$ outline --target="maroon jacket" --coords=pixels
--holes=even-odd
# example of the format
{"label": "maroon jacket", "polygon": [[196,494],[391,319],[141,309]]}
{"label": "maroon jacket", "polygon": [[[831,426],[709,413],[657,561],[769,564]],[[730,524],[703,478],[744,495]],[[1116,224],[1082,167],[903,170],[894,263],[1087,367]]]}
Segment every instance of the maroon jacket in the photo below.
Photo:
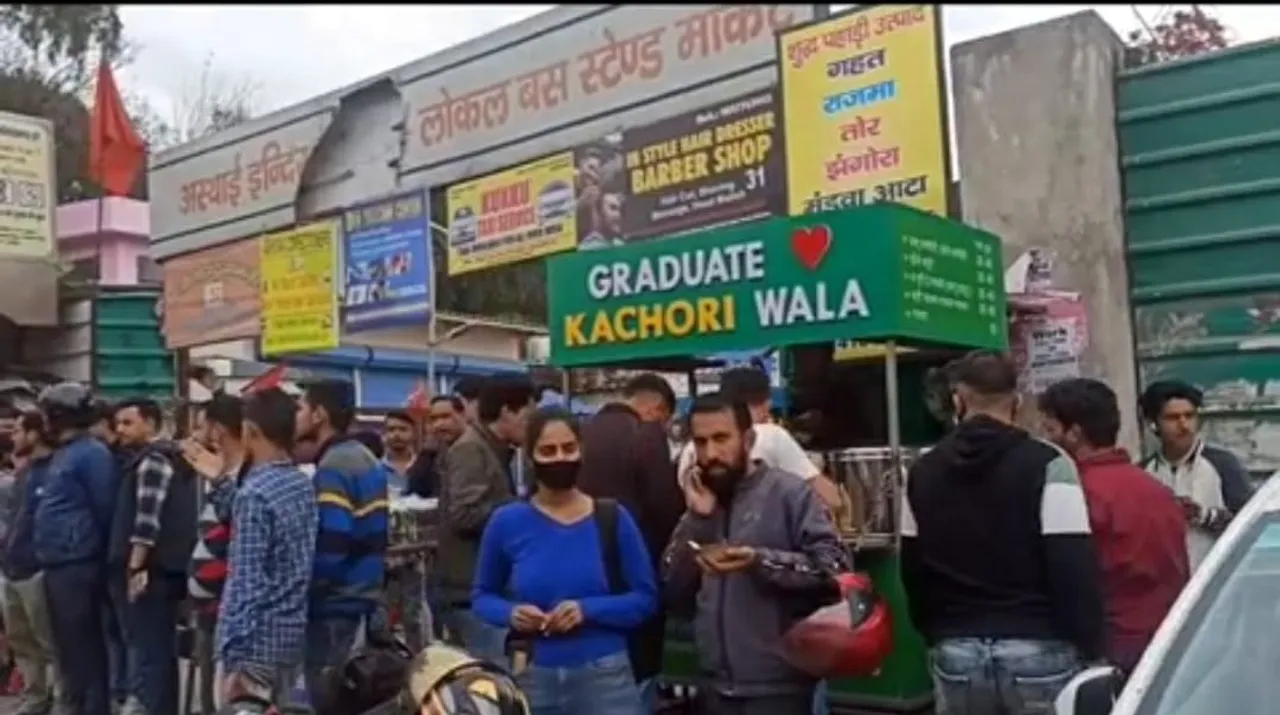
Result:
{"label": "maroon jacket", "polygon": [[[644,423],[635,411],[625,404],[611,403],[603,407],[582,426],[583,463],[578,482],[579,488],[593,497],[615,499],[632,515],[642,533],[655,569],[671,535],[684,510],[684,496],[678,485],[665,430],[660,425]],[[632,666],[638,681],[654,676],[660,670],[664,630],[663,618],[660,614],[639,629],[631,639]]]}
{"label": "maroon jacket", "polygon": [[1185,515],[1173,492],[1146,471],[1132,464],[1124,449],[1115,448],[1077,461],[1086,497],[1092,534],[1102,570],[1109,636],[1109,656],[1113,663],[1130,670],[1135,665],[1190,576]]}

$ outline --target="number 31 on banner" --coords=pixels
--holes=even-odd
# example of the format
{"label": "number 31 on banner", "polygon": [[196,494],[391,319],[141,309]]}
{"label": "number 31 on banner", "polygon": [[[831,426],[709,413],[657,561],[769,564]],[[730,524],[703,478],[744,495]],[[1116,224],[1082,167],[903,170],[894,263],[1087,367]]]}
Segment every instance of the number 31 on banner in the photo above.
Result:
{"label": "number 31 on banner", "polygon": [[766,175],[764,166],[758,166],[746,170],[746,190],[750,191],[764,187],[766,183]]}

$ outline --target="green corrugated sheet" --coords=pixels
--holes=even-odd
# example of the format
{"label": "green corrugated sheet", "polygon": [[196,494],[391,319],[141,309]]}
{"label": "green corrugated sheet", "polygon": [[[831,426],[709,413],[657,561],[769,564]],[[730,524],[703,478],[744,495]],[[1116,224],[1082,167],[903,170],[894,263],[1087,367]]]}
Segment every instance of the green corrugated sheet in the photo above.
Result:
{"label": "green corrugated sheet", "polygon": [[1199,386],[1207,393],[1205,427],[1208,439],[1235,450],[1252,470],[1261,475],[1280,469],[1280,41],[1269,41],[1180,62],[1129,71],[1118,78],[1118,124],[1126,199],[1125,215],[1140,376],[1143,384],[1161,378],[1182,378]]}
{"label": "green corrugated sheet", "polygon": [[135,396],[145,396],[157,399],[169,399],[176,395],[175,355],[165,348],[157,302],[160,298],[160,289],[133,289],[126,292],[102,292],[96,298],[94,329],[94,355],[97,389],[106,399],[120,399]]}

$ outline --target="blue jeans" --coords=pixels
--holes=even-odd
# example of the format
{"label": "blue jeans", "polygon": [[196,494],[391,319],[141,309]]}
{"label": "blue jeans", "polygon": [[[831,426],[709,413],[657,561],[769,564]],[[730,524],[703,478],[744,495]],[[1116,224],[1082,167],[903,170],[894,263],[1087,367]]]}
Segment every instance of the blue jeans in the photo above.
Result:
{"label": "blue jeans", "polygon": [[643,708],[642,712],[649,714],[656,712],[659,699],[658,694],[658,679],[657,676],[641,681],[637,686]]}
{"label": "blue jeans", "polygon": [[446,640],[454,645],[463,648],[476,657],[506,667],[508,662],[505,645],[507,629],[499,628],[484,621],[471,611],[469,606],[451,606],[445,608],[440,615],[440,621],[446,633]]}
{"label": "blue jeans", "polygon": [[148,715],[179,715],[179,674],[176,630],[179,606],[186,593],[185,578],[151,572],[146,590],[134,601],[125,606],[124,634],[128,651],[128,661],[132,666],[129,673],[129,691],[144,707]]}
{"label": "blue jeans", "polygon": [[829,694],[828,682],[824,680],[819,682],[815,688],[814,692],[812,708],[812,715],[830,715]]}
{"label": "blue jeans", "polygon": [[1074,646],[1061,641],[1040,640],[959,638],[940,641],[930,652],[930,666],[935,688],[938,715],[1052,715],[1053,701],[1061,689],[1084,667]]}
{"label": "blue jeans", "polygon": [[546,668],[533,665],[516,677],[529,702],[531,715],[639,715],[642,711],[641,697],[633,676],[628,655],[624,652],[601,658],[579,667],[569,668]]}
{"label": "blue jeans", "polygon": [[348,659],[364,624],[364,619],[359,617],[340,617],[320,618],[309,619],[306,630],[306,640],[304,652],[304,679],[309,701],[314,704],[328,669],[343,665]]}
{"label": "blue jeans", "polygon": [[63,699],[69,711],[78,715],[110,715],[109,670],[105,640],[106,632],[104,603],[107,597],[105,567],[92,563],[75,563],[45,569],[45,587],[55,659],[62,675],[64,691]]}

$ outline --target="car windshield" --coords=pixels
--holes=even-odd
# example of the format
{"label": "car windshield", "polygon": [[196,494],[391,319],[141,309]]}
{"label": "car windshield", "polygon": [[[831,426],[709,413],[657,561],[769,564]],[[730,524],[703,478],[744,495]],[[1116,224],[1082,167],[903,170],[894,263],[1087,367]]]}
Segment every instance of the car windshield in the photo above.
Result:
{"label": "car windshield", "polygon": [[1187,625],[1175,636],[1166,659],[1136,711],[1139,715],[1273,715],[1280,700],[1280,515],[1268,514],[1248,530],[1188,615]]}

